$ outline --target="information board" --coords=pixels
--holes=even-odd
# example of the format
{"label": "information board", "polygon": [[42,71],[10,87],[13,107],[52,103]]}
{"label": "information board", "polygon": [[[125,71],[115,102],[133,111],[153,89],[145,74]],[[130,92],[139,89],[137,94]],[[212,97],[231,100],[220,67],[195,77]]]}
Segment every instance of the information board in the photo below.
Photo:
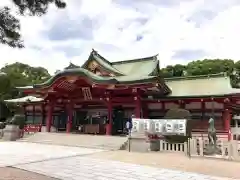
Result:
{"label": "information board", "polygon": [[133,125],[132,132],[147,133],[153,133],[163,135],[179,135],[186,136],[187,130],[187,120],[185,119],[145,119],[133,118],[132,121]]}

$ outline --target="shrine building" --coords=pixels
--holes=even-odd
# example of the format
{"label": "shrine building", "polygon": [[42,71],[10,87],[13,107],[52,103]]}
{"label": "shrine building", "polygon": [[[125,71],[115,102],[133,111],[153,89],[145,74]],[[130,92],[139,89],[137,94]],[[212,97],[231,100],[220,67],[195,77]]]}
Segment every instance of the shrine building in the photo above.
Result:
{"label": "shrine building", "polygon": [[53,126],[57,132],[58,131],[89,133],[99,134],[114,135],[123,134],[126,121],[133,115],[138,118],[154,118],[159,119],[163,118],[167,110],[174,108],[183,108],[189,110],[192,115],[193,127],[193,132],[198,133],[207,133],[208,121],[211,116],[215,119],[215,127],[218,134],[225,134],[228,139],[235,138],[231,133],[232,115],[238,113],[240,101],[240,89],[235,89],[231,87],[230,78],[224,74],[218,74],[206,76],[196,76],[172,78],[162,78],[160,72],[158,56],[144,57],[144,58],[112,62],[101,56],[97,51],[93,50],[90,55],[87,61],[80,67],[70,63],[70,65],[62,71],[54,75],[48,80],[41,84],[35,84],[31,86],[18,88],[25,94],[45,99],[40,102],[29,102],[24,105],[27,124],[40,124],[46,127],[46,131],[50,132]]}

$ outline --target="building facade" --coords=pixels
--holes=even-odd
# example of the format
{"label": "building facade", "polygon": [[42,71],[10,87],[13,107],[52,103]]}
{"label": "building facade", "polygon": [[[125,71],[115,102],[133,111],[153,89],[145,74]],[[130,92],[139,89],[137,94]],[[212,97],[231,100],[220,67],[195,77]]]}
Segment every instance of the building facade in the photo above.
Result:
{"label": "building facade", "polygon": [[18,87],[24,94],[44,98],[43,102],[24,104],[27,123],[32,124],[41,124],[46,127],[47,131],[51,132],[51,126],[53,126],[59,131],[64,131],[68,132],[77,131],[84,133],[107,134],[108,135],[124,133],[125,122],[133,115],[138,118],[163,118],[167,110],[174,108],[183,108],[188,110],[192,113],[193,129],[194,132],[206,132],[209,118],[212,117],[215,119],[215,126],[218,133],[226,134],[230,140],[231,136],[231,121],[233,113],[238,113],[239,96],[240,90],[232,88],[228,77],[223,74],[212,75],[208,76],[188,77],[173,78],[163,79],[160,74],[159,61],[156,56],[117,62],[111,62],[107,60],[93,49],[88,59],[81,67],[71,64],[62,71],[56,74],[47,81],[41,84],[36,84],[30,87]]}

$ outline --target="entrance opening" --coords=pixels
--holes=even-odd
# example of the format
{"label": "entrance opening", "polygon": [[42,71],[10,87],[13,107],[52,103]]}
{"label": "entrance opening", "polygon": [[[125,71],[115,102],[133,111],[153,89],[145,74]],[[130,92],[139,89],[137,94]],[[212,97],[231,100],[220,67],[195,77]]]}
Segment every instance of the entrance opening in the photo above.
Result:
{"label": "entrance opening", "polygon": [[115,135],[121,135],[126,134],[125,129],[125,125],[127,120],[128,119],[124,117],[124,111],[122,107],[116,107],[115,109],[114,107],[113,114],[113,130],[112,134]]}

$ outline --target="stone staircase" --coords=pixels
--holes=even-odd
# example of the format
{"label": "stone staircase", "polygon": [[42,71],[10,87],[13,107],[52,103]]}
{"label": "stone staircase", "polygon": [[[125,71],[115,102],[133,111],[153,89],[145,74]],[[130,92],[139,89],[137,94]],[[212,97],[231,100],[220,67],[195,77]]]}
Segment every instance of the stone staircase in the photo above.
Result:
{"label": "stone staircase", "polygon": [[49,144],[59,145],[68,146],[82,147],[89,148],[103,149],[110,150],[122,150],[126,149],[128,139],[127,137],[111,136],[91,135],[76,134],[56,133],[48,133],[40,132],[32,135],[28,135],[23,137],[23,138],[17,141],[28,142],[36,143]]}

